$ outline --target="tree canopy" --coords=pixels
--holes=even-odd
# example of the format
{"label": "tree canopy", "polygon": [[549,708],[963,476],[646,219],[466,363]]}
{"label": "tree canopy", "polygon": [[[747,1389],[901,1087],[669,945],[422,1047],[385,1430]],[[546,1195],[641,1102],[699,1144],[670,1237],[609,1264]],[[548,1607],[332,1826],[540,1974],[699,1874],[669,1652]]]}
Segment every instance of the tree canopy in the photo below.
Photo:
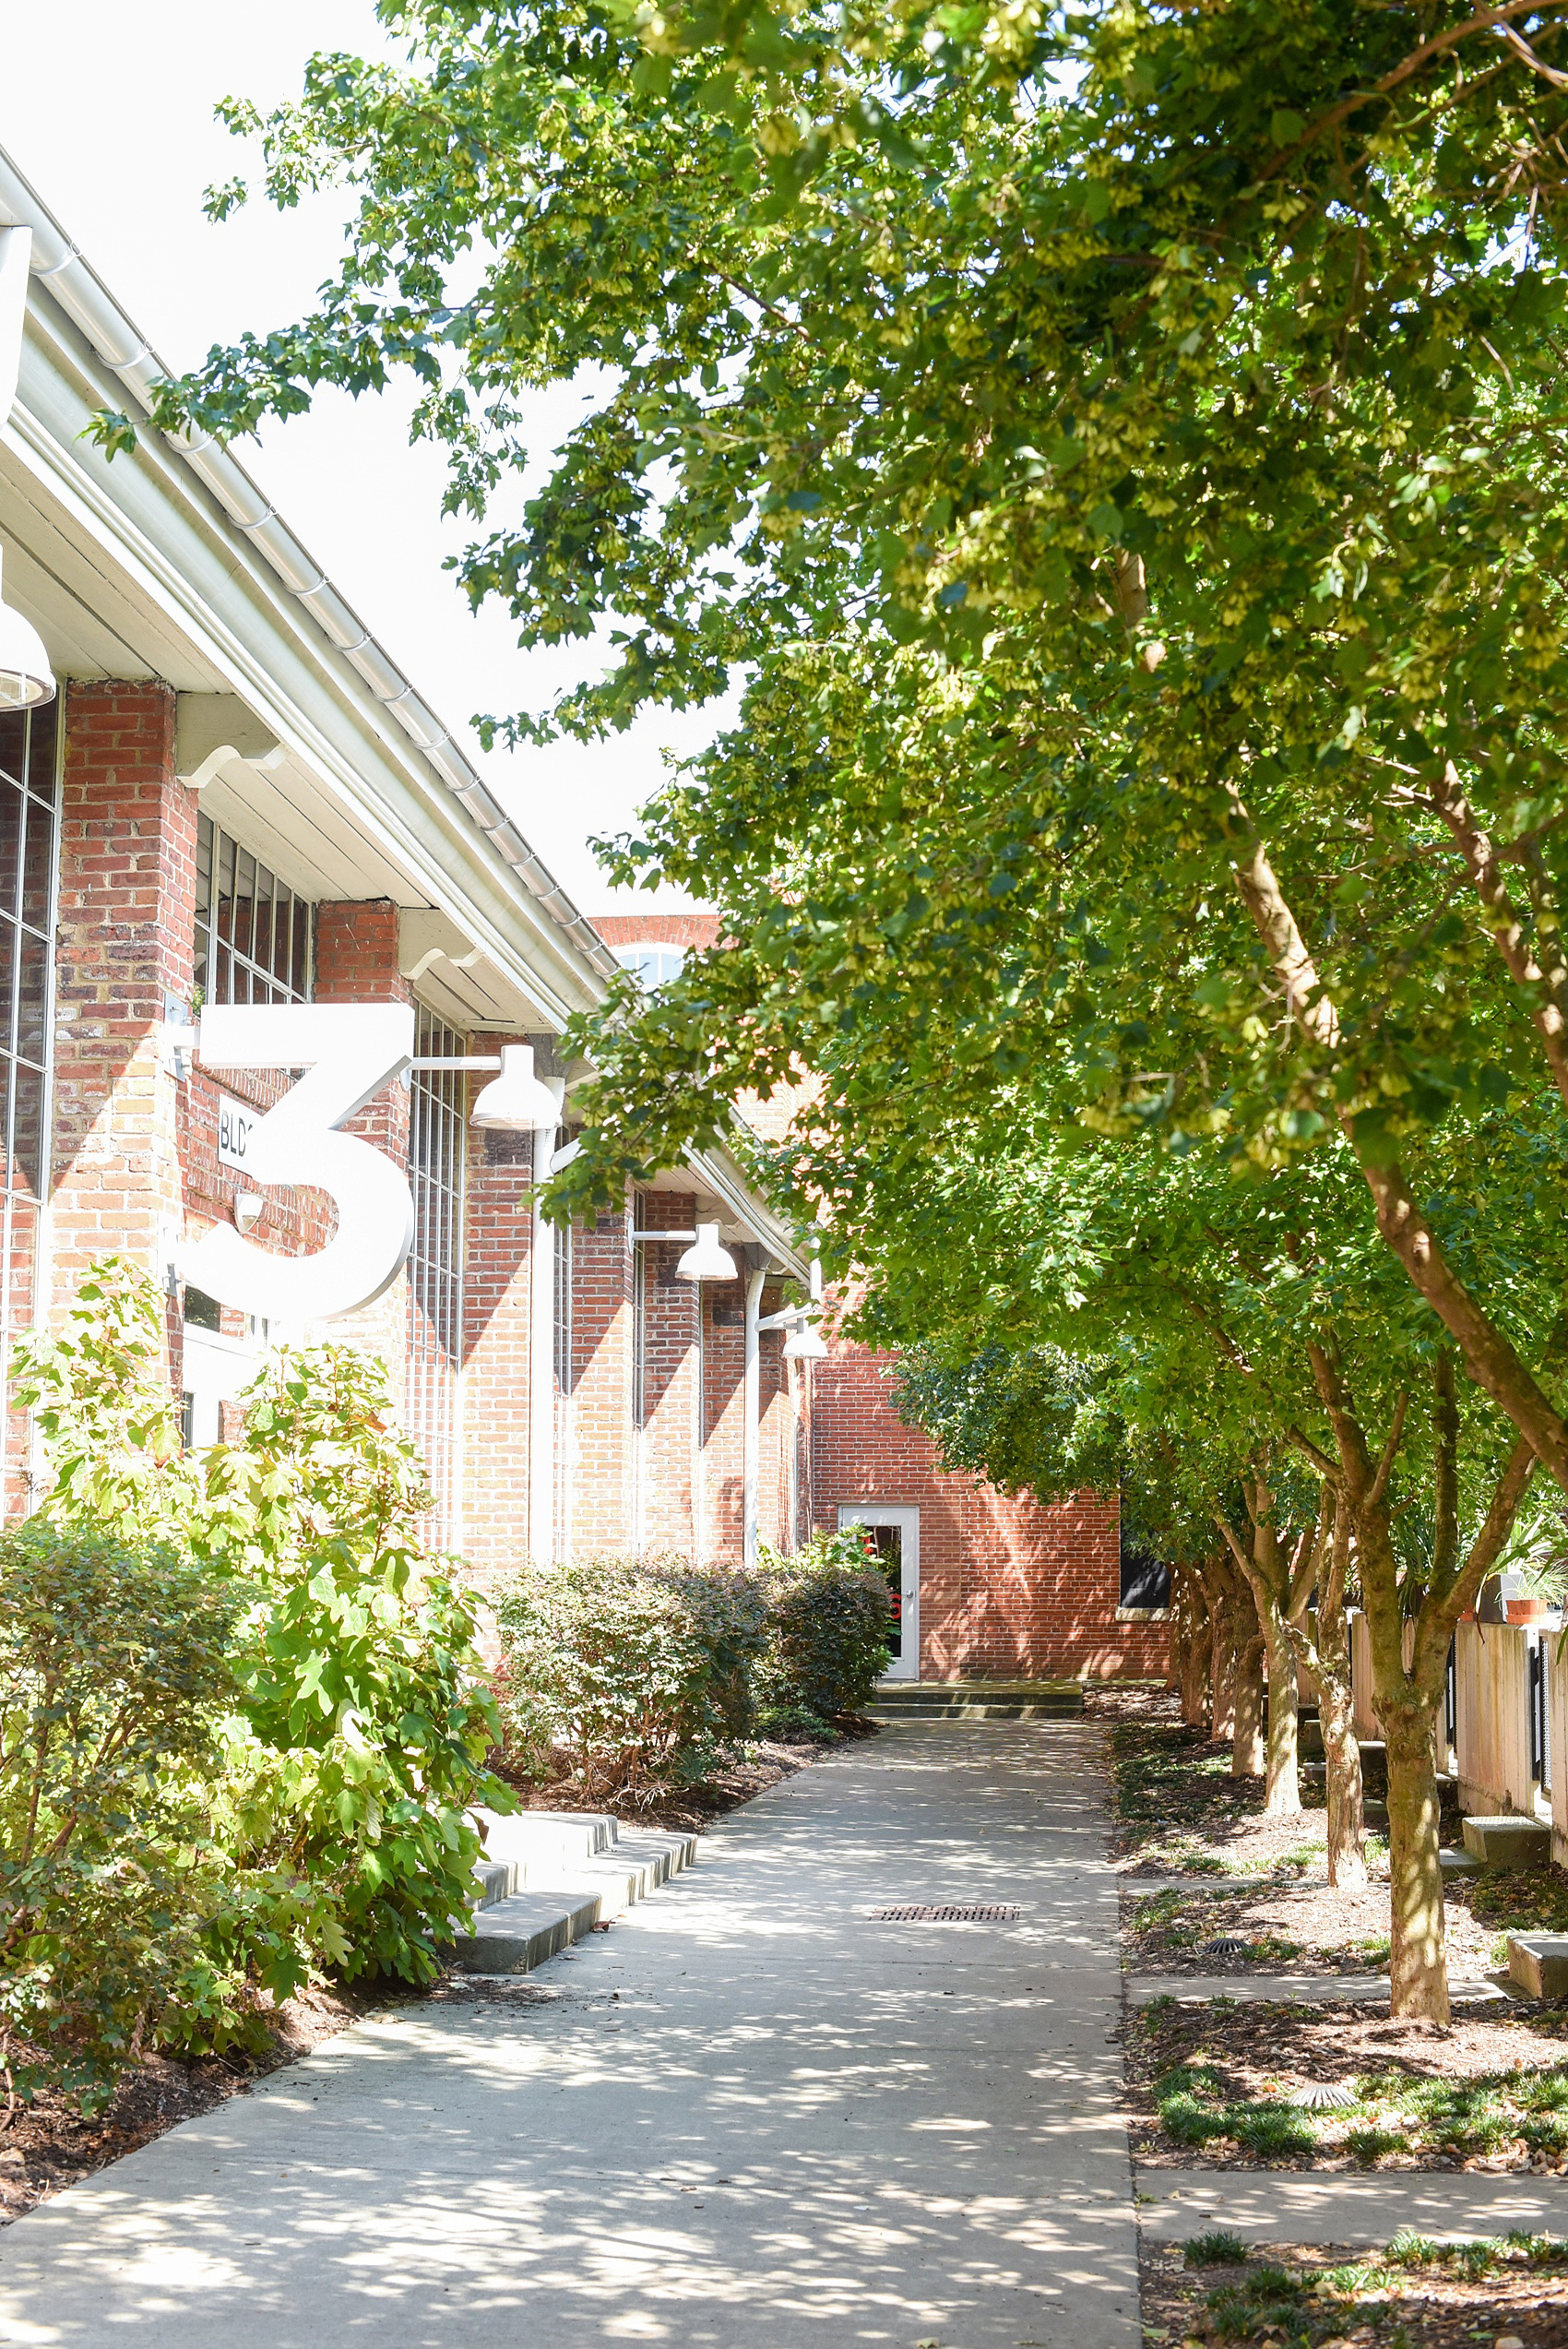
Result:
{"label": "tree canopy", "polygon": [[[987,1108],[1048,1067],[1061,1120],[1176,1149],[1215,1132],[1257,1166],[1348,1146],[1384,1234],[1487,1388],[1568,1486],[1568,1429],[1494,1299],[1459,1280],[1425,1209],[1423,1151],[1444,1120],[1568,1087],[1560,772],[1563,733],[1560,6],[1168,4],[830,8],[414,4],[380,11],[411,43],[407,68],[318,59],[301,102],[258,122],[274,199],[336,174],[360,197],[348,257],[310,318],[219,353],[160,411],[229,435],[305,402],[317,381],[368,389],[407,365],[428,386],[419,424],[451,448],[451,498],[486,524],[460,567],[470,596],[502,598],[530,645],[615,626],[612,668],[551,714],[501,713],[512,733],[621,725],[648,698],[690,703],[745,678],[742,722],[659,802],[619,864],[717,895],[727,939],[650,1007],[624,998],[579,1036],[598,1066],[588,1143],[558,1193],[578,1204],[716,1131],[727,1094],[811,1064],[829,1079],[824,1115],[857,1130]],[[517,500],[517,400],[526,386],[605,369],[542,488]]]}
{"label": "tree canopy", "polygon": [[[1241,1315],[1254,1377],[1333,1470],[1379,1589],[1378,1676],[1414,1804],[1396,1836],[1418,1837],[1440,1606],[1406,1705],[1384,1458],[1412,1364],[1427,1364],[1450,1599],[1461,1460],[1516,1506],[1536,1458],[1568,1492],[1568,1428],[1555,1383],[1568,1071],[1563,220],[1568,0],[383,0],[406,64],[316,59],[301,100],[266,118],[234,103],[275,202],[336,179],[357,197],[344,263],[307,318],[248,339],[158,395],[156,421],[233,435],[307,403],[317,383],[373,391],[406,367],[425,386],[416,425],[449,450],[449,505],[476,526],[458,575],[473,601],[500,600],[527,647],[609,634],[611,667],[548,711],[492,711],[491,735],[596,734],[742,684],[740,721],[666,789],[615,854],[618,878],[685,883],[719,908],[721,941],[649,999],[628,978],[569,1041],[590,1064],[583,1150],[551,1186],[557,1212],[578,1211],[730,1131],[730,1100],[814,1071],[774,1172],[844,1259],[876,1257],[886,1313],[929,1312],[956,1186],[994,1235],[988,1185],[1056,1187],[969,1319],[977,1342],[1060,1343],[1039,1270],[1158,1189],[1160,1245],[1137,1263],[1104,1253],[1081,1291],[1136,1330],[1161,1259],[1229,1326]],[[537,484],[525,480],[518,404],[531,386],[579,380],[585,413]],[[1196,1377],[1195,1321],[1170,1357]]]}

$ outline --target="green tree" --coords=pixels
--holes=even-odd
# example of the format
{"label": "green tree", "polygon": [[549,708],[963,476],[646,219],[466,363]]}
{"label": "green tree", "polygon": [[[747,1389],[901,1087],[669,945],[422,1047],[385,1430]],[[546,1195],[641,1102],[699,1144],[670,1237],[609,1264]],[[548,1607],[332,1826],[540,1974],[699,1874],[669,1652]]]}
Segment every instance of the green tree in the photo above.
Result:
{"label": "green tree", "polygon": [[[406,366],[427,387],[417,423],[449,447],[453,507],[501,518],[458,566],[470,597],[501,597],[534,644],[619,623],[611,674],[568,697],[553,721],[588,732],[750,676],[742,725],[663,805],[623,866],[717,888],[737,949],[696,963],[655,1008],[596,1022],[595,1136],[561,1186],[580,1200],[716,1130],[719,1096],[810,1062],[847,1020],[861,1047],[838,1099],[862,1123],[930,1082],[980,1096],[1045,1053],[1073,1067],[1072,1115],[1176,1141],[1224,1121],[1233,1146],[1269,1160],[1344,1139],[1384,1240],[1449,1330],[1463,1363],[1568,1489],[1568,1425],[1492,1299],[1458,1278],[1426,1212],[1421,1151],[1433,1127],[1549,1076],[1568,1095],[1568,965],[1562,960],[1561,340],[1562,5],[1229,1],[871,8],[387,2],[408,66],[317,59],[299,104],[232,123],[260,137],[273,200],[341,179],[359,198],[346,262],[306,320],[246,340],[160,398],[159,417],[232,434],[306,403],[316,382],[370,389]],[[588,364],[610,369],[543,485],[511,519],[519,393]]]}
{"label": "green tree", "polygon": [[[1394,2000],[1399,2011],[1447,2011],[1434,1744],[1449,1640],[1511,1536],[1536,1531],[1535,1454],[1486,1397],[1458,1382],[1447,1333],[1362,1223],[1354,1167],[1323,1154],[1264,1178],[1240,1179],[1218,1149],[1163,1158],[1129,1145],[1059,1155],[1015,1118],[979,1161],[903,1169],[870,1155],[812,1162],[813,1183],[848,1198],[849,1225],[867,1232],[868,1328],[886,1343],[920,1341],[956,1366],[1043,1341],[1074,1366],[1032,1386],[1028,1374],[956,1407],[978,1464],[1053,1496],[1083,1481],[1111,1482],[1115,1458],[1153,1460],[1225,1544],[1254,1599],[1267,1652],[1270,1703],[1267,1804],[1296,1808],[1296,1673],[1304,1663],[1321,1685],[1331,1778],[1330,1852],[1340,1881],[1360,1873],[1359,1795],[1342,1605],[1353,1558],[1372,1639],[1374,1699],[1389,1747]],[[1495,1133],[1456,1137],[1456,1156],[1505,1166],[1513,1267],[1497,1262],[1502,1216],[1473,1213],[1470,1191],[1433,1206],[1451,1254],[1468,1278],[1508,1288],[1515,1322],[1550,1359],[1567,1266],[1554,1180],[1542,1190],[1539,1139],[1497,1117]],[[1410,1508],[1425,1509],[1432,1539],[1414,1553],[1396,1529]],[[953,1395],[940,1393],[934,1430],[952,1443]],[[1315,1635],[1306,1615],[1314,1584],[1320,1600]]]}

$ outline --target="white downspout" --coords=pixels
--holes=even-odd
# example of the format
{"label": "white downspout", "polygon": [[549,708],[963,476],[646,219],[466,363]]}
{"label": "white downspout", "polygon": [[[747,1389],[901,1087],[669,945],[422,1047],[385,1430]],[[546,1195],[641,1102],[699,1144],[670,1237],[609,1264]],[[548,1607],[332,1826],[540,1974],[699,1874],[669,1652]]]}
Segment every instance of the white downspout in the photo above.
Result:
{"label": "white downspout", "polygon": [[760,1306],[766,1276],[765,1270],[757,1270],[748,1274],[745,1299],[742,1486],[742,1563],[748,1572],[757,1565],[759,1532],[760,1376]]}
{"label": "white downspout", "polygon": [[532,1564],[549,1563],[553,1556],[555,1399],[554,1394],[554,1231],[542,1213],[540,1198],[556,1143],[557,1126],[535,1127],[532,1139],[533,1197],[529,1300],[529,1465],[528,1550]]}

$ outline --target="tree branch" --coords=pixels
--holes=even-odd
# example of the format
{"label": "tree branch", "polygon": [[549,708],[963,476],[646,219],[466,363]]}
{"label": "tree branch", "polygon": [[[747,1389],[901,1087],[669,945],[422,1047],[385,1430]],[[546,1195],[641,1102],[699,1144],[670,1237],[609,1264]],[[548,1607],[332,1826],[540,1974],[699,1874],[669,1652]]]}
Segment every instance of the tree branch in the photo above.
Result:
{"label": "tree branch", "polygon": [[1288,1440],[1294,1444],[1326,1480],[1337,1486],[1341,1473],[1339,1465],[1313,1442],[1297,1425],[1292,1424],[1287,1431]]}
{"label": "tree branch", "polygon": [[[1451,1269],[1396,1161],[1386,1161],[1358,1139],[1355,1112],[1345,1106],[1337,1114],[1372,1198],[1379,1232],[1459,1346],[1468,1377],[1498,1403],[1532,1444],[1544,1466],[1568,1493],[1568,1425],[1502,1331],[1494,1325]],[[1234,877],[1289,1003],[1309,1032],[1331,1051],[1339,1039],[1339,1019],[1242,803],[1232,795],[1232,811],[1251,835],[1247,853],[1233,864]]]}
{"label": "tree branch", "polygon": [[1428,794],[1429,804],[1446,824],[1466,863],[1476,892],[1485,911],[1491,933],[1515,984],[1546,996],[1532,1007],[1530,1016],[1540,1038],[1550,1074],[1561,1096],[1568,1103],[1568,972],[1547,972],[1529,948],[1502,875],[1503,855],[1474,813],[1451,762]]}
{"label": "tree branch", "polygon": [[1432,58],[1475,34],[1505,28],[1512,18],[1539,12],[1543,0],[1502,0],[1502,4],[1480,11],[1457,26],[1450,27],[1421,43],[1369,90],[1355,93],[1339,102],[1312,125],[1291,146],[1281,151],[1264,176],[1267,179],[1280,175],[1299,155],[1363,106],[1391,94]]}
{"label": "tree branch", "polygon": [[1383,1501],[1402,1437],[1408,1402],[1408,1390],[1401,1389],[1397,1395],[1388,1435],[1367,1498],[1367,1505],[1375,1507]]}

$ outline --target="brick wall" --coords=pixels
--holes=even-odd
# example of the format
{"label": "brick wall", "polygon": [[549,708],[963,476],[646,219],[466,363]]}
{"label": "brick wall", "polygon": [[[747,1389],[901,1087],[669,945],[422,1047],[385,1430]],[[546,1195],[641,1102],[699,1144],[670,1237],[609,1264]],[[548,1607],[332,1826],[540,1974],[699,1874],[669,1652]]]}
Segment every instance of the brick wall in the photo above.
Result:
{"label": "brick wall", "polygon": [[633,1250],[629,1206],[602,1211],[593,1223],[576,1225],[573,1234],[572,1391],[569,1414],[572,1473],[571,1544],[575,1556],[626,1552],[633,1546]]}
{"label": "brick wall", "polygon": [[[183,1111],[174,1077],[161,1065],[160,1046],[166,995],[189,1005],[191,987],[196,803],[174,774],[174,693],[160,683],[71,683],[66,689],[56,961],[52,1306],[57,1312],[94,1258],[113,1248],[157,1263],[161,1232],[181,1215]],[[178,1327],[171,1317],[171,1370]]]}
{"label": "brick wall", "polygon": [[920,1636],[921,1677],[1140,1676],[1163,1671],[1168,1643],[1163,1626],[1115,1622],[1120,1586],[1118,1502],[1088,1494],[1050,1508],[941,1470],[932,1440],[899,1421],[889,1397],[889,1359],[837,1340],[829,1361],[815,1365],[813,1456],[816,1522],[833,1528],[841,1504],[911,1507],[920,1509]]}
{"label": "brick wall", "polygon": [[610,914],[594,918],[593,926],[612,948],[627,944],[662,943],[699,950],[712,945],[718,934],[719,917],[711,912],[688,912],[666,913]]}
{"label": "brick wall", "polygon": [[[638,1443],[638,1518],[647,1550],[697,1556],[704,1547],[696,1476],[702,1325],[702,1287],[681,1279],[675,1270],[685,1243],[650,1242],[641,1245],[644,1316],[643,1426]],[[645,1195],[640,1207],[643,1227],[650,1230],[690,1229],[693,1203],[688,1194],[654,1191]]]}

